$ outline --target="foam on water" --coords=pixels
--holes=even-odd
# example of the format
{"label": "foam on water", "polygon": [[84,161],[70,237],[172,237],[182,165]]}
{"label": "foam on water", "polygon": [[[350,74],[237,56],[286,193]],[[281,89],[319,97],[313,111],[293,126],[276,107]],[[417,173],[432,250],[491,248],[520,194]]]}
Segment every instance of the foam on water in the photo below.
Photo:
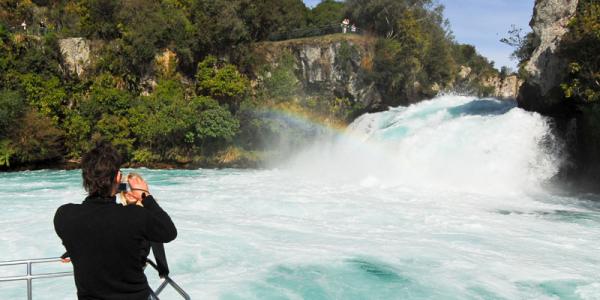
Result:
{"label": "foam on water", "polygon": [[[540,188],[539,184],[556,172],[555,146],[547,134],[548,126],[540,116],[522,111],[505,102],[484,102],[462,97],[443,97],[409,107],[363,116],[351,126],[351,135],[310,148],[288,166],[272,170],[136,170],[150,181],[153,192],[173,218],[180,232],[177,240],[166,246],[173,277],[196,299],[597,299],[600,293],[600,216],[598,203],[587,199],[553,195]],[[53,231],[52,218],[56,208],[64,202],[81,202],[83,195],[79,171],[36,171],[0,174],[0,226],[0,256],[3,260],[61,255],[63,249]],[[72,279],[34,282],[35,299],[75,299]],[[25,299],[24,285],[0,285],[0,299]],[[178,299],[171,291],[163,299]]]}
{"label": "foam on water", "polygon": [[529,113],[515,107],[515,103],[490,99],[484,100],[459,96],[444,96],[407,107],[393,108],[384,112],[363,115],[349,126],[349,133],[331,142],[322,142],[305,152],[292,162],[291,168],[299,172],[333,178],[347,177],[362,179],[364,184],[398,185],[433,188],[467,190],[477,192],[513,192],[536,187],[557,172],[559,164],[555,154],[559,147],[549,134],[548,124],[540,115]]}

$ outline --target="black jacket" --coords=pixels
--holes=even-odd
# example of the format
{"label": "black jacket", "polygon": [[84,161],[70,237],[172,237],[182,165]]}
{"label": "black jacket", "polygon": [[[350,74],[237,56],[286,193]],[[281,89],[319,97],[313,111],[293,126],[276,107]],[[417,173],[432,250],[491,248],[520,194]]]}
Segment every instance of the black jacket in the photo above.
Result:
{"label": "black jacket", "polygon": [[149,242],[165,243],[175,239],[177,232],[175,227],[168,214],[161,209],[152,196],[148,196],[143,200],[144,208],[135,205],[123,206],[116,203],[115,198],[87,197],[82,204],[67,204],[60,207],[55,214],[54,221],[55,230],[69,254],[74,270],[75,282],[79,299],[105,299],[109,300],[132,299],[148,299],[150,288],[143,271],[148,250]]}

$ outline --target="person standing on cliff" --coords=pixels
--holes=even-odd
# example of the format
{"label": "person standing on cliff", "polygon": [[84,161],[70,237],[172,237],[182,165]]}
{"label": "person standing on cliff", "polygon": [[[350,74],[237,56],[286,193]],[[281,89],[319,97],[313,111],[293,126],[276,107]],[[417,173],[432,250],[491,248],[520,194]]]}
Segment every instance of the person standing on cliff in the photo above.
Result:
{"label": "person standing on cliff", "polygon": [[347,18],[345,18],[342,22],[342,32],[343,34],[347,33],[348,27],[350,23],[350,20]]}
{"label": "person standing on cliff", "polygon": [[115,201],[122,175],[120,171],[121,159],[117,151],[109,143],[102,143],[83,156],[81,164],[82,168],[83,185],[88,194],[82,204],[65,204],[57,209],[54,219],[55,230],[66,249],[73,267],[78,299],[137,300],[155,299],[144,272],[149,243],[168,243],[177,237],[177,230],[170,217],[157,203],[149,191],[148,185],[141,177],[131,178],[128,183],[132,190],[126,194],[128,201],[140,203],[144,206],[132,205],[122,206]]}

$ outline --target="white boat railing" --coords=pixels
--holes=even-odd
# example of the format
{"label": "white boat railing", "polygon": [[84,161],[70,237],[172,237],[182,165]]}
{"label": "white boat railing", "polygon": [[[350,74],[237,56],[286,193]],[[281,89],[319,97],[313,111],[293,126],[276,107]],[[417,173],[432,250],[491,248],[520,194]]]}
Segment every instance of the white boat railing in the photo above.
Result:
{"label": "white boat railing", "polygon": [[[190,300],[191,299],[189,295],[175,282],[168,276],[165,276],[165,277],[161,279],[163,280],[157,289],[153,292],[155,294],[152,296],[158,297],[159,295],[164,289],[167,285],[169,285],[180,295],[186,300]],[[147,258],[147,263],[151,266],[157,271],[158,271],[158,267],[157,266],[152,260],[148,259]]]}
{"label": "white boat railing", "polygon": [[[61,258],[43,258],[41,259],[35,259],[19,260],[0,262],[0,267],[14,266],[21,265],[26,265],[27,274],[23,275],[0,277],[0,283],[4,282],[23,281],[27,281],[27,300],[33,300],[32,290],[33,292],[33,280],[35,279],[54,278],[74,275],[72,271],[64,272],[56,272],[33,274],[33,264],[48,263],[61,262]],[[164,290],[167,285],[169,285],[180,295],[186,300],[191,300],[190,296],[177,284],[168,276],[165,276],[158,288],[154,291],[152,291],[152,297],[157,300],[160,293]],[[156,264],[148,258],[147,263],[158,271]]]}
{"label": "white boat railing", "polygon": [[33,279],[50,278],[62,277],[67,276],[71,276],[74,272],[58,272],[37,274],[33,274],[32,268],[33,264],[44,263],[59,262],[62,260],[59,258],[44,258],[40,259],[36,259],[20,260],[0,262],[0,267],[12,266],[21,265],[26,265],[27,274],[25,275],[16,276],[0,277],[0,282],[23,281],[27,281],[27,299],[30,300],[32,299],[32,283]]}

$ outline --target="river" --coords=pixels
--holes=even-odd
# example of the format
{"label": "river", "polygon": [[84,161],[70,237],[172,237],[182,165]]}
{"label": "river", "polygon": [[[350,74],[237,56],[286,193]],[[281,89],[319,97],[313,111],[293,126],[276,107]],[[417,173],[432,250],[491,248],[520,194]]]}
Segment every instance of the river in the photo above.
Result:
{"label": "river", "polygon": [[[517,109],[512,102],[454,96],[442,96],[416,105],[361,116],[344,132],[309,146],[284,165],[264,170],[136,170],[150,182],[151,191],[172,217],[179,231],[177,239],[166,246],[172,277],[196,299],[600,299],[600,205],[595,195],[568,195],[553,187],[548,180],[559,170],[561,145],[549,133],[549,125],[542,116]],[[59,256],[64,250],[53,229],[52,218],[57,207],[66,202],[80,203],[85,196],[82,188],[80,171],[42,170],[0,174],[0,260]],[[73,278],[34,280],[34,299],[76,299]],[[25,283],[0,284],[0,299],[26,299]],[[0,275],[16,275],[25,269],[0,270]],[[68,269],[69,264],[56,267],[42,266],[39,270]],[[157,286],[156,274],[147,269],[152,286]],[[168,288],[162,299],[178,299]]]}

